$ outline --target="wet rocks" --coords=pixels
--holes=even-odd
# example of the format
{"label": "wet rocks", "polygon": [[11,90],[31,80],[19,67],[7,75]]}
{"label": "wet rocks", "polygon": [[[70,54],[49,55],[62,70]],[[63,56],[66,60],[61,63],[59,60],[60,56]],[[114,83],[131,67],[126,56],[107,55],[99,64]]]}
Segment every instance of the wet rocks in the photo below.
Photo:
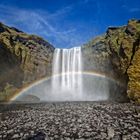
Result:
{"label": "wet rocks", "polygon": [[110,127],[107,129],[108,136],[109,138],[113,138],[114,136],[114,129]]}
{"label": "wet rocks", "polygon": [[82,140],[86,139],[90,140],[97,139],[103,140],[104,139],[120,140],[125,139],[129,140],[130,139],[138,139],[140,136],[140,129],[139,116],[135,110],[140,110],[139,106],[128,103],[117,104],[115,103],[106,103],[84,102],[71,102],[73,103],[67,102],[69,103],[51,103],[33,104],[9,105],[5,107],[5,110],[3,110],[3,105],[0,106],[0,136],[3,140],[18,139],[22,139],[26,140],[30,138],[30,139],[43,138],[48,138],[51,140],[61,140],[59,139],[66,140]]}
{"label": "wet rocks", "polygon": [[29,137],[25,139],[29,140],[49,140],[48,136],[44,133],[42,132],[37,132],[39,133],[32,135],[34,136],[29,136]]}

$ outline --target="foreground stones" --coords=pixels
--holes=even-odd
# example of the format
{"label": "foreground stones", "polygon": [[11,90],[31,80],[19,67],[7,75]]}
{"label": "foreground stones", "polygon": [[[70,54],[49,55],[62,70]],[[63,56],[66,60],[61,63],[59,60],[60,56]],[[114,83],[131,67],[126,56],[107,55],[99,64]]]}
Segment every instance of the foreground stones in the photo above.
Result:
{"label": "foreground stones", "polygon": [[140,136],[140,108],[139,106],[128,103],[116,104],[118,103],[106,103],[84,102],[68,102],[66,103],[53,103],[31,104],[10,105],[4,106],[6,105],[0,105],[0,139],[5,140],[9,140],[13,139],[22,140],[30,139],[39,140],[47,139],[54,140],[73,140],[77,139],[82,140],[86,139],[91,140],[107,140],[105,139],[112,140],[139,140]]}

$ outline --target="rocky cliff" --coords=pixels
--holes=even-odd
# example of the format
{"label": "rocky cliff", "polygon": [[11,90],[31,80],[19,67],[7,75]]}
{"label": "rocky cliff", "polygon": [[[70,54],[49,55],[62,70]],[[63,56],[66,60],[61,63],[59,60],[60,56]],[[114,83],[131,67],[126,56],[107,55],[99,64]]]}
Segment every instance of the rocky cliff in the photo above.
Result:
{"label": "rocky cliff", "polygon": [[8,100],[10,96],[12,96],[17,90],[30,83],[36,80],[46,76],[49,76],[51,71],[51,66],[52,56],[54,48],[53,46],[43,39],[35,35],[29,35],[15,28],[11,27],[9,27],[1,23],[0,24],[0,92],[0,99],[3,100]]}
{"label": "rocky cliff", "polygon": [[83,55],[85,62],[84,64],[86,65],[85,68],[87,70],[91,69],[93,70],[102,72],[112,77],[122,83],[125,88],[123,92],[125,92],[123,94],[127,93],[128,97],[133,101],[140,102],[140,20],[130,20],[126,26],[120,27],[109,27],[107,31],[104,35],[100,36],[93,40],[83,46]]}
{"label": "rocky cliff", "polygon": [[[132,100],[130,101],[140,102],[140,20],[130,20],[126,26],[118,27],[109,27],[107,31],[104,35],[98,37],[85,44],[82,49],[84,68],[85,71],[95,71],[101,73],[103,73],[109,77],[113,78],[121,84],[123,88],[118,89],[114,89],[121,93],[125,96],[127,96]],[[25,86],[43,77],[50,75],[51,71],[52,55],[55,48],[46,41],[39,37],[34,35],[29,35],[15,28],[4,25],[0,22],[0,100],[7,100],[20,89]],[[117,95],[112,94],[112,98]],[[113,92],[113,88],[111,92]]]}

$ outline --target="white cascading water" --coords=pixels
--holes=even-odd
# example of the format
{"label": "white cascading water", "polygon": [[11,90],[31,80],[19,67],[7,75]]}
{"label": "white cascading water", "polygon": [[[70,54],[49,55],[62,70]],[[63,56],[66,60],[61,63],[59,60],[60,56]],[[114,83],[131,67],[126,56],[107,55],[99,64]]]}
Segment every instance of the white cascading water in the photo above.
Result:
{"label": "white cascading water", "polygon": [[53,62],[52,75],[53,75],[52,82],[52,94],[55,94],[54,99],[55,101],[55,96],[58,100],[58,95],[60,99],[67,100],[80,100],[82,96],[82,60],[81,51],[81,47],[73,47],[75,48],[67,49],[60,49],[56,48],[54,54],[53,58]]}
{"label": "white cascading water", "polygon": [[[81,47],[74,47],[76,48],[66,49],[55,49],[53,57],[53,60],[52,65],[53,63],[52,72],[52,77],[45,80],[41,81],[22,93],[16,100],[22,101],[26,101],[27,97],[31,97],[27,95],[33,95],[33,97],[38,97],[40,101],[94,101],[109,100],[112,95],[111,95],[113,90],[114,94],[114,99],[117,94],[114,93],[118,93],[118,88],[119,88],[123,91],[124,91],[121,86],[111,79],[99,73],[93,72],[84,71],[86,67],[90,70],[93,70],[94,68],[90,69],[90,65],[86,66],[86,63],[88,63],[89,59],[86,59],[85,55],[81,53]],[[94,67],[94,63],[93,63],[90,62],[93,68]],[[94,59],[91,60],[94,62]],[[119,98],[120,100],[120,95]]]}

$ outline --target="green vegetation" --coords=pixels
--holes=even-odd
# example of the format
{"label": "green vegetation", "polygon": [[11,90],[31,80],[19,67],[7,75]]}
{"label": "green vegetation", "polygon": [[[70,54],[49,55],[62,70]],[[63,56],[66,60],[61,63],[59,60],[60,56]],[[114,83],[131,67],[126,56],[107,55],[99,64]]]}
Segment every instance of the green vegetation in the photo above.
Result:
{"label": "green vegetation", "polygon": [[17,89],[12,85],[8,83],[7,83],[3,90],[3,91],[0,92],[0,101],[8,101],[10,97],[12,97],[13,94],[14,96],[14,92],[15,93]]}

